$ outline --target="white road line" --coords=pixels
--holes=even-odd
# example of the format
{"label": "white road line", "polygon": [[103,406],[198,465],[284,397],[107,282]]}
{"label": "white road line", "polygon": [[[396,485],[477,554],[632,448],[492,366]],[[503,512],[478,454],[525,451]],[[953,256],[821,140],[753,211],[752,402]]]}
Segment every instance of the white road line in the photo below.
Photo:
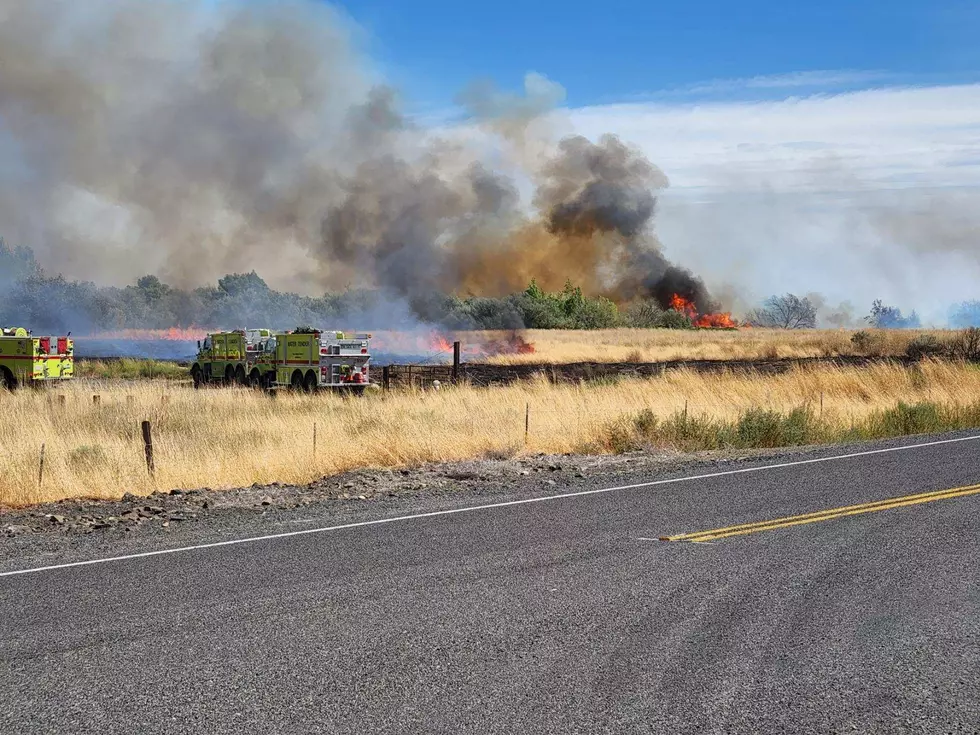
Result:
{"label": "white road line", "polygon": [[753,467],[590,490],[574,492],[415,514],[258,536],[89,560],[12,571],[0,572],[0,577],[6,577],[115,562],[251,543],[321,533],[478,511],[595,495],[619,491],[779,469],[789,467],[843,460],[879,454],[898,452],[968,441],[980,440],[980,435],[964,437],[837,455]]}

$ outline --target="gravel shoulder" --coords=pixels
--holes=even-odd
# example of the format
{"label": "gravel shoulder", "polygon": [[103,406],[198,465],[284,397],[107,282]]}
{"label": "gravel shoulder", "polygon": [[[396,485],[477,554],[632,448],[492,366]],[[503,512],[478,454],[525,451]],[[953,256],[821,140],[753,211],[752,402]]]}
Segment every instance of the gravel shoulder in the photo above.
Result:
{"label": "gravel shoulder", "polygon": [[[690,454],[653,450],[616,455],[539,455],[507,459],[487,459],[430,464],[404,469],[369,468],[323,478],[307,485],[271,484],[229,489],[196,488],[158,491],[148,496],[125,495],[120,501],[73,499],[21,509],[0,508],[0,566],[6,568],[56,563],[251,536],[264,535],[394,515],[418,513],[484,502],[495,502],[608,487],[737,468],[744,466],[862,450],[871,443],[832,447],[807,447],[777,450],[703,452]],[[874,448],[923,441],[923,437],[911,437],[901,440],[873,443]]]}

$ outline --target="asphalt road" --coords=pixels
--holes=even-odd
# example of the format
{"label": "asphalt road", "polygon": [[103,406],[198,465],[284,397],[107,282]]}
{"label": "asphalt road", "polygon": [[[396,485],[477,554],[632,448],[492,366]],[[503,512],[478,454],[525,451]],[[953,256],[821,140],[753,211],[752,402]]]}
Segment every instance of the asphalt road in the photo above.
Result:
{"label": "asphalt road", "polygon": [[709,544],[645,540],[980,482],[980,440],[954,443],[436,516],[0,578],[0,731],[11,732],[176,733],[569,732],[980,732],[980,495],[970,495],[718,540]]}

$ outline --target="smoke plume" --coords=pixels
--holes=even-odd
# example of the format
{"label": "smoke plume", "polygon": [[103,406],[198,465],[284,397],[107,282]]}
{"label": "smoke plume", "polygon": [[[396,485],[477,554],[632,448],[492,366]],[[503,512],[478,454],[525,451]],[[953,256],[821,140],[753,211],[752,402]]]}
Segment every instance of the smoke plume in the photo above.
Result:
{"label": "smoke plume", "polygon": [[319,1],[212,3],[202,0],[0,0],[0,153],[7,163],[0,174],[0,216],[8,241],[32,247],[43,267],[68,277],[119,285],[151,272],[178,286],[199,286],[225,273],[257,270],[274,286],[312,293],[349,286],[376,288],[411,305],[434,292],[495,296],[522,290],[533,277],[546,289],[559,289],[568,279],[588,292],[623,301],[653,297],[665,307],[677,292],[705,311],[713,306],[702,281],[665,259],[652,227],[658,195],[668,184],[666,176],[637,150],[613,136],[548,140],[547,112],[563,98],[561,87],[539,75],[528,75],[524,96],[507,96],[477,84],[459,96],[471,117],[438,133],[412,124],[400,111],[397,93],[380,80],[356,48],[353,24]]}

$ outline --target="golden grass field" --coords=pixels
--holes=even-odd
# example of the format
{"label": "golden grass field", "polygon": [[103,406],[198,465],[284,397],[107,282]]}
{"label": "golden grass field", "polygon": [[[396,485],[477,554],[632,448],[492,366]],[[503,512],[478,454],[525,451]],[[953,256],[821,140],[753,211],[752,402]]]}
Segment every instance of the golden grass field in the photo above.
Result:
{"label": "golden grass field", "polygon": [[[501,364],[536,363],[565,363],[585,361],[614,362],[652,362],[672,360],[738,360],[813,357],[829,357],[841,355],[902,355],[911,341],[927,333],[943,340],[955,333],[947,330],[863,330],[867,338],[857,344],[851,340],[858,330],[796,330],[750,329],[725,330],[609,329],[605,330],[527,330],[520,335],[536,347],[533,353],[504,355],[488,358],[486,362]],[[506,338],[506,333],[496,332],[460,333],[459,338],[465,341],[498,340]]]}
{"label": "golden grass field", "polygon": [[[18,506],[70,497],[116,498],[127,492],[146,494],[157,489],[241,486],[268,482],[304,483],[326,475],[364,466],[396,467],[429,461],[548,452],[601,451],[609,425],[645,409],[665,417],[688,406],[689,415],[734,420],[747,409],[762,408],[784,412],[804,405],[817,406],[823,395],[823,417],[840,426],[902,401],[931,401],[944,406],[980,403],[980,369],[961,363],[927,363],[911,368],[886,363],[863,369],[811,368],[768,377],[728,374],[706,375],[679,370],[650,380],[627,380],[605,385],[551,385],[541,380],[492,389],[464,387],[425,392],[399,392],[356,399],[283,393],[275,397],[242,389],[195,389],[163,381],[121,382],[76,381],[62,388],[0,394],[0,505]],[[139,426],[143,418],[152,421],[157,470],[154,480],[146,472]],[[46,446],[43,484],[37,484],[41,444]],[[525,408],[530,405],[530,432],[525,446]],[[313,448],[314,423],[317,430],[316,453]]]}

